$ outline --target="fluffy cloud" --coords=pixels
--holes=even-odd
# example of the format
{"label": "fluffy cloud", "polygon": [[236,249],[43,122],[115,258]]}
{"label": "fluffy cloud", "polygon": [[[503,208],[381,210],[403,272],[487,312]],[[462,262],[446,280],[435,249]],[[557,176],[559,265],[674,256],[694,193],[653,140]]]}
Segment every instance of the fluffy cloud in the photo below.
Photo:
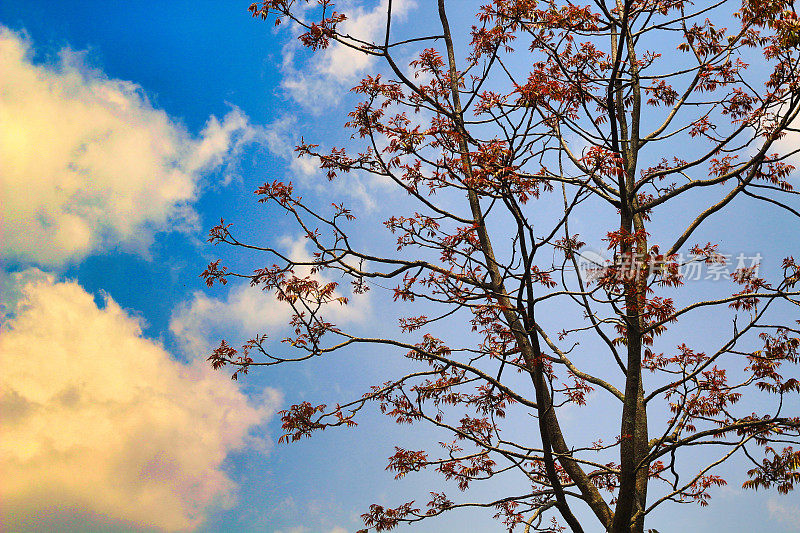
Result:
{"label": "fluffy cloud", "polygon": [[[170,330],[183,343],[183,347],[188,354],[206,354],[219,339],[228,336],[232,331],[248,338],[257,334],[279,331],[285,329],[292,314],[291,307],[285,302],[278,301],[273,293],[266,293],[259,288],[244,284],[232,285],[225,299],[212,298],[201,291],[194,292],[192,299],[178,308],[170,323]],[[330,303],[323,313],[325,319],[339,325],[361,321],[369,315],[369,293],[353,295],[348,293],[349,304]],[[310,261],[311,257],[306,247],[306,240],[301,238],[297,240],[283,239],[282,244],[290,258],[296,261]],[[299,278],[308,275],[310,270],[298,268],[294,272]],[[332,280],[318,275],[319,281],[328,282]]]}
{"label": "fluffy cloud", "polygon": [[2,190],[0,254],[13,261],[55,267],[115,245],[145,253],[156,231],[196,227],[198,218],[191,206],[197,195],[199,176],[224,164],[246,143],[254,140],[261,133],[235,108],[220,121],[212,116],[198,139],[160,110],[153,107],[137,84],[109,78],[84,64],[83,54],[63,49],[54,64],[33,64],[31,44],[23,36],[0,26],[0,186]]}
{"label": "fluffy cloud", "polygon": [[[773,144],[773,149],[769,152],[775,152],[789,156],[786,162],[800,170],[800,132],[796,131],[800,129],[800,119],[796,119],[792,125],[795,130],[788,133],[781,139],[777,141]],[[796,188],[799,181],[800,183],[800,171],[796,170],[789,175],[789,180]],[[755,147],[751,149],[754,151]]]}
{"label": "fluffy cloud", "polygon": [[16,279],[26,281],[15,309],[0,330],[0,425],[0,471],[4,472],[0,490],[2,524],[11,529],[35,529],[43,523],[59,529],[77,521],[77,529],[113,524],[127,529],[187,530],[199,525],[210,508],[231,506],[236,486],[222,467],[228,454],[255,442],[248,432],[271,416],[280,400],[278,393],[268,388],[259,406],[253,405],[224,374],[212,372],[201,360],[187,365],[174,361],[159,343],[143,337],[140,324],[107,296],[102,307],[75,282],[58,282],[40,272]]}
{"label": "fluffy cloud", "polygon": [[[351,83],[374,63],[375,58],[335,42],[327,49],[314,55],[309,65],[299,70],[295,64],[300,45],[295,39],[284,48],[282,68],[284,76],[281,86],[294,100],[316,114],[322,113],[327,106],[338,101],[343,87],[348,88]],[[340,33],[368,42],[373,42],[384,35],[389,0],[381,0],[373,9],[368,10],[351,1],[337,4],[337,10],[346,14],[347,19],[338,26]],[[416,4],[413,0],[394,0],[392,7],[393,20],[402,20]]]}

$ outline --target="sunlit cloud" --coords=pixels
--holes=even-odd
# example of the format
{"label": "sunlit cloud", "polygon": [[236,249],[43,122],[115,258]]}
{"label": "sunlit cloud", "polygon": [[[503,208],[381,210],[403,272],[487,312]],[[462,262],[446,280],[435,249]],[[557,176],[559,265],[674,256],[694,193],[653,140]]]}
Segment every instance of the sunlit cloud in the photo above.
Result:
{"label": "sunlit cloud", "polygon": [[159,342],[143,337],[141,323],[106,295],[100,307],[92,296],[75,282],[58,282],[40,271],[12,276],[21,286],[15,308],[0,330],[0,414],[3,431],[0,435],[0,502],[0,522],[9,530],[36,529],[36,524],[61,530],[71,524],[79,530],[111,524],[125,524],[124,530],[153,528],[161,530],[190,530],[201,524],[208,512],[233,505],[237,487],[224,468],[229,453],[262,443],[250,431],[267,421],[281,402],[278,392],[266,388],[258,402],[249,400],[224,374],[214,372],[201,360],[186,364],[176,362]]}
{"label": "sunlit cloud", "polygon": [[119,246],[145,255],[156,231],[197,229],[198,217],[192,206],[198,195],[201,176],[230,162],[245,144],[258,139],[262,132],[249,124],[246,116],[235,107],[221,120],[211,116],[199,137],[192,136],[182,125],[152,105],[138,84],[110,78],[85,63],[85,54],[64,48],[54,63],[34,63],[31,43],[25,36],[0,26],[0,186],[2,190],[0,253],[8,261],[54,267],[79,260],[92,253]]}

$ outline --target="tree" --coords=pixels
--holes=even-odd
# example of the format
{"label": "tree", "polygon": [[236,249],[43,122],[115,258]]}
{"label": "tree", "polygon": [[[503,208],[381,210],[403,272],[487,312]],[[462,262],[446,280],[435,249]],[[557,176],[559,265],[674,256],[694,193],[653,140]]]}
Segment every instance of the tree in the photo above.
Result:
{"label": "tree", "polygon": [[[800,479],[798,392],[798,353],[798,263],[789,255],[766,277],[755,262],[734,265],[719,249],[720,242],[695,242],[713,219],[747,208],[798,216],[788,159],[799,151],[779,141],[793,131],[800,108],[800,22],[790,0],[751,0],[693,4],[682,0],[598,0],[587,6],[555,1],[495,0],[481,7],[468,37],[452,33],[444,0],[419,4],[440,22],[437,34],[393,37],[392,0],[388,0],[385,31],[379,42],[365,42],[337,30],[346,17],[329,0],[307,5],[289,0],[270,0],[251,5],[252,16],[302,26],[301,43],[315,51],[335,43],[377,58],[389,74],[368,75],[353,90],[361,99],[346,123],[364,146],[359,153],[302,142],[296,152],[317,159],[331,181],[359,171],[391,181],[414,206],[382,222],[396,238],[396,251],[379,254],[356,244],[355,214],[342,203],[322,210],[296,193],[291,182],[272,181],[255,190],[257,197],[290,215],[314,252],[311,260],[301,262],[271,248],[249,244],[223,221],[210,231],[210,241],[264,252],[274,264],[241,274],[213,261],[202,275],[209,286],[236,276],[275,295],[293,310],[290,336],[276,349],[258,335],[238,350],[223,341],[209,358],[216,368],[232,364],[235,378],[253,367],[297,363],[366,343],[406,358],[411,369],[334,408],[305,402],[283,411],[284,441],[294,441],[328,427],[353,425],[365,404],[374,403],[399,423],[429,424],[453,434],[442,452],[397,448],[387,467],[400,477],[429,467],[466,491],[473,482],[503,475],[521,474],[531,488],[526,494],[508,494],[488,502],[460,503],[435,490],[426,506],[408,502],[391,509],[374,504],[363,516],[366,527],[382,531],[468,506],[492,507],[508,529],[583,531],[575,506],[585,506],[606,532],[644,532],[647,513],[667,502],[708,504],[712,487],[727,484],[714,470],[735,455],[751,463],[744,486],[789,492]],[[337,283],[321,280],[319,273],[341,274],[358,294],[394,283],[389,293],[403,314],[396,337],[367,337],[348,331],[325,319],[330,306],[348,304]],[[615,411],[608,442],[562,431],[561,412],[570,405],[591,409],[594,403]],[[711,269],[730,268],[730,280],[699,290],[686,278],[687,268],[698,265]],[[532,422],[527,439],[505,439],[504,417],[512,413]],[[699,349],[688,340],[700,315],[715,322]],[[699,448],[722,450],[716,459],[697,463]],[[609,258],[586,266],[590,250],[605,250]],[[409,66],[398,61],[417,50]]]}

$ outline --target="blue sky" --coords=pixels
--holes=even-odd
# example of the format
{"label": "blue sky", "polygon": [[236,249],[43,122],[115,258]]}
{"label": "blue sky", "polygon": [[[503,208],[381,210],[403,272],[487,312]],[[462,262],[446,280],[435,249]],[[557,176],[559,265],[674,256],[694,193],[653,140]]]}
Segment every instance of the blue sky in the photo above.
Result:
{"label": "blue sky", "polygon": [[[32,2],[11,0],[0,3],[0,136],[3,207],[0,233],[3,333],[2,415],[9,428],[0,441],[0,471],[5,478],[1,516],[10,530],[119,531],[184,530],[342,533],[360,528],[360,515],[374,502],[388,505],[426,496],[434,477],[422,474],[397,481],[383,469],[395,443],[441,439],[430,431],[414,434],[370,413],[355,430],[326,432],[290,446],[279,445],[276,411],[293,403],[355,397],[393,368],[387,355],[359,349],[340,359],[252,374],[238,384],[209,369],[202,358],[221,336],[236,342],[265,328],[279,328],[286,316],[272,301],[235,284],[208,291],[198,274],[220,252],[204,244],[206,231],[223,216],[264,242],[303,255],[304,246],[285,218],[253,202],[252,189],[268,180],[292,177],[323,203],[334,197],[347,197],[375,219],[390,193],[380,185],[354,176],[346,185],[327,183],[308,162],[296,159],[291,150],[301,133],[328,146],[349,136],[342,128],[351,99],[340,96],[368,66],[346,55],[329,55],[326,62],[309,61],[287,33],[248,16],[246,1]],[[711,510],[682,507],[655,515],[652,525],[663,531],[757,530],[767,522],[773,532],[790,531],[800,514],[796,501],[764,492],[743,494],[736,483],[716,493]],[[364,297],[337,318],[358,328],[381,330],[393,312],[387,301]],[[467,512],[408,531],[501,531],[486,513]],[[372,31],[374,2],[364,2],[354,11],[357,30]],[[767,232],[783,226],[783,218],[758,221]],[[405,23],[423,24],[407,1]],[[249,267],[254,257],[241,254],[231,259]],[[457,23],[467,21],[465,12],[454,15]],[[580,418],[566,423],[579,429]]]}

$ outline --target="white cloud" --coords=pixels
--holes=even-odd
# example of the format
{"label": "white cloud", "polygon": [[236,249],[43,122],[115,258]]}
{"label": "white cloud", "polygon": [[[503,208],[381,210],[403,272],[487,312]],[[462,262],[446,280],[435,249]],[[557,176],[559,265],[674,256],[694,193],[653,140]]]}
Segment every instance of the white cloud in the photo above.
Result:
{"label": "white cloud", "polygon": [[[170,330],[182,344],[185,351],[192,356],[207,354],[220,339],[227,336],[231,331],[238,332],[240,337],[251,337],[257,334],[267,333],[275,341],[274,332],[286,330],[293,309],[285,302],[278,301],[273,292],[267,293],[257,287],[252,287],[247,283],[231,285],[227,297],[223,299],[213,298],[200,291],[195,292],[191,300],[185,303],[174,313],[170,323]],[[364,320],[369,314],[369,293],[356,295],[345,293],[349,300],[348,305],[341,305],[337,302],[330,303],[323,311],[324,318],[338,325]],[[300,238],[296,240],[283,239],[282,244],[290,258],[296,261],[311,261],[311,256],[306,248],[307,240]],[[295,268],[295,275],[302,277],[309,275],[309,268]],[[333,280],[321,275],[315,277],[322,282],[328,282]]]}
{"label": "white cloud", "polygon": [[125,529],[142,528],[181,530],[196,528],[210,509],[232,505],[236,486],[222,466],[229,453],[254,443],[249,431],[269,418],[280,401],[277,391],[266,389],[262,403],[254,406],[225,374],[212,372],[203,360],[187,365],[174,361],[159,343],[143,337],[140,324],[107,296],[102,308],[75,282],[60,282],[36,272],[17,280],[25,285],[15,313],[0,329],[0,413],[3,431],[0,435],[0,471],[4,472],[0,489],[0,522],[12,530],[33,529],[46,518],[55,529],[84,521],[84,528],[108,522],[128,525]]}
{"label": "white cloud", "polygon": [[[323,177],[324,171],[320,173],[319,160],[310,156],[297,157],[294,147],[301,141],[301,127],[296,117],[285,115],[262,128],[264,142],[273,155],[284,160],[288,165],[289,179],[308,187],[312,187],[320,197],[330,197],[332,191],[348,196],[359,201],[365,210],[373,213],[378,207],[375,190],[381,190],[386,193],[394,192],[394,183],[385,177],[358,171],[348,173],[340,172],[337,178],[332,182]],[[319,147],[320,153],[325,152],[325,147]]]}
{"label": "white cloud", "polygon": [[767,507],[771,518],[784,523],[792,524],[796,524],[800,523],[800,506],[779,499],[775,497],[770,497],[767,502]]}
{"label": "white cloud", "polygon": [[307,178],[316,174],[319,168],[316,160],[308,156],[298,157],[294,149],[300,140],[298,120],[295,116],[284,115],[263,128],[263,136],[266,144],[271,153],[289,163],[289,170],[302,178]]}
{"label": "white cloud", "polygon": [[0,253],[7,259],[53,267],[80,259],[93,252],[119,245],[145,254],[155,231],[196,228],[197,216],[191,206],[197,195],[200,175],[218,168],[237,154],[243,144],[255,140],[261,132],[235,107],[221,121],[212,116],[198,139],[163,111],[153,107],[136,83],[109,78],[84,64],[84,54],[63,49],[56,64],[33,64],[31,43],[24,37],[0,25],[0,209],[4,234],[0,242]]}
{"label": "white cloud", "polygon": [[[347,83],[364,71],[375,62],[374,57],[335,42],[326,51],[321,57],[318,68],[321,73],[342,83]],[[371,10],[367,10],[362,7],[352,6],[347,6],[343,9],[348,18],[337,27],[343,35],[349,35],[364,41],[372,42],[383,39],[385,32],[388,0],[382,0]],[[413,6],[413,2],[403,0],[393,2],[393,18],[395,22],[404,17]]]}
{"label": "white cloud", "polygon": [[196,291],[189,302],[184,303],[173,316],[170,325],[170,330],[181,342],[186,352],[195,356],[207,355],[219,338],[225,336],[225,331],[231,329],[241,331],[247,336],[255,335],[265,328],[280,329],[285,326],[290,316],[289,310],[286,304],[278,301],[272,296],[264,293],[258,289],[245,284],[241,284],[232,288],[224,300],[211,297],[200,291]]}
{"label": "white cloud", "polygon": [[[308,64],[301,68],[296,67],[297,53],[302,46],[294,39],[283,49],[283,79],[281,86],[289,96],[315,114],[320,114],[330,105],[338,102],[343,89],[349,89],[349,85],[374,64],[375,58],[333,41],[328,48],[313,55]],[[372,9],[367,9],[351,1],[338,4],[336,10],[346,14],[347,19],[338,25],[339,32],[367,42],[375,42],[384,36],[388,0],[382,0]],[[416,4],[413,0],[395,0],[392,6],[393,22],[403,19]]]}
{"label": "white cloud", "polygon": [[[773,148],[770,153],[776,152],[782,155],[788,154],[800,149],[800,132],[793,131],[788,133],[782,138],[777,141],[773,144]],[[800,183],[800,151],[788,157],[786,162],[796,168],[789,176],[788,180],[796,189],[798,181]],[[796,119],[792,125],[793,128],[800,129],[800,119]]]}
{"label": "white cloud", "polygon": [[[248,117],[237,108],[233,108],[220,122],[215,116],[210,116],[200,135],[200,139],[194,143],[194,147],[186,161],[186,169],[193,173],[212,171],[229,163],[234,156],[238,155],[244,145],[253,142],[263,142],[264,133],[262,128],[249,124]],[[223,184],[227,185],[232,176],[226,175]]]}

